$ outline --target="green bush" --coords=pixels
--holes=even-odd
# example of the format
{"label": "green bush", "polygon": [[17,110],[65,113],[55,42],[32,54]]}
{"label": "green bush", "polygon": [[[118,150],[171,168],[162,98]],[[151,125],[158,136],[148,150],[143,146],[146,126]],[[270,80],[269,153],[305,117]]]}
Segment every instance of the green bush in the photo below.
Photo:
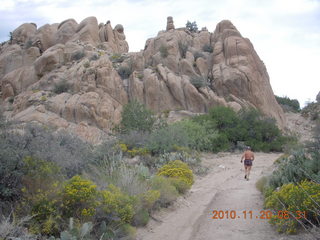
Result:
{"label": "green bush", "polygon": [[116,53],[112,55],[112,57],[111,55],[109,59],[114,63],[121,63],[125,60],[124,57],[125,56],[120,55],[122,54]]}
{"label": "green bush", "polygon": [[186,134],[186,135],[188,142],[187,146],[192,149],[199,150],[197,151],[202,151],[211,150],[212,145],[212,141],[216,138],[217,138],[217,131],[213,131],[209,129],[206,129],[206,126],[191,120],[184,120],[173,124],[172,126],[174,127],[181,128]]}
{"label": "green bush", "polygon": [[[281,187],[278,191],[274,191],[270,196],[266,198],[265,206],[274,210],[275,214],[270,221],[272,224],[276,225],[279,232],[294,233],[296,232],[298,226],[298,222],[295,218],[299,216],[301,212],[306,212],[302,216],[307,218],[299,221],[303,221],[307,220],[311,222],[316,223],[319,217],[320,203],[320,184],[308,181],[302,181],[300,184],[296,185],[292,183],[286,184]],[[288,211],[289,214],[283,219],[279,218],[278,211]]]}
{"label": "green bush", "polygon": [[169,126],[162,128],[156,130],[151,133],[150,137],[146,146],[148,150],[154,154],[159,154],[167,152],[170,152],[175,150],[175,146],[183,146],[187,147],[189,143],[189,141],[187,135],[182,126],[178,125],[169,125]]}
{"label": "green bush", "polygon": [[255,185],[256,185],[256,187],[259,191],[263,193],[267,185],[268,178],[265,176],[262,177],[257,181]]}
{"label": "green bush", "polygon": [[135,215],[134,214],[132,222],[134,226],[143,226],[147,225],[147,224],[149,220],[149,214],[147,210],[145,209],[139,209]]}
{"label": "green bush", "polygon": [[128,79],[132,73],[132,69],[126,66],[121,66],[117,71],[118,73],[121,78],[121,79],[125,80],[123,79]]}
{"label": "green bush", "polygon": [[288,97],[287,96],[283,97],[275,96],[276,99],[279,104],[286,110],[295,112],[299,112],[300,110],[300,105],[298,100],[296,99],[291,99]]}
{"label": "green bush", "polygon": [[195,76],[190,78],[190,83],[198,89],[202,87],[206,87],[208,86],[208,82],[207,79],[203,78],[205,77],[199,76]]}
{"label": "green bush", "polygon": [[166,207],[172,203],[179,195],[177,189],[173,186],[168,178],[161,176],[154,176],[151,180],[151,186],[153,190],[156,190],[160,192],[160,196],[156,203],[158,205],[162,207]]}
{"label": "green bush", "polygon": [[75,60],[76,61],[82,59],[85,55],[84,51],[79,51],[75,52],[73,55],[72,53],[71,60]]}
{"label": "green bush", "polygon": [[182,58],[186,58],[186,54],[188,50],[188,45],[181,42],[178,43],[180,55]]}
{"label": "green bush", "polygon": [[201,57],[203,58],[205,56],[200,52],[195,52],[194,55],[195,60],[196,60]]}
{"label": "green bush", "polygon": [[283,185],[283,184],[293,183],[299,182],[305,179],[311,180],[316,182],[320,182],[320,172],[319,155],[316,153],[309,153],[302,149],[294,152],[291,156],[287,157],[279,164],[277,168],[270,177],[270,186],[274,188],[274,189]]}
{"label": "green bush", "polygon": [[239,141],[243,142],[247,145],[251,146],[255,151],[263,151],[267,152],[272,151],[282,151],[285,143],[292,140],[291,138],[283,136],[277,126],[274,120],[264,117],[256,110],[250,110],[242,111],[237,114],[232,109],[224,107],[215,107],[209,111],[209,121],[212,121],[219,131],[220,136],[227,139],[230,147],[235,147]]}
{"label": "green bush", "polygon": [[64,92],[68,92],[69,91],[71,87],[69,83],[65,80],[63,80],[58,83],[54,85],[54,87],[53,92],[57,94],[60,94]]}
{"label": "green bush", "polygon": [[163,45],[161,45],[159,49],[160,53],[162,58],[164,58],[168,57],[169,54],[167,46]]}
{"label": "green bush", "polygon": [[194,22],[190,22],[189,19],[186,24],[187,31],[188,30],[191,32],[197,32],[198,30],[197,24],[194,20]]}
{"label": "green bush", "polygon": [[174,177],[170,177],[169,179],[171,184],[172,185],[176,188],[179,193],[179,194],[183,194],[185,193],[190,189],[190,185],[185,181],[181,178]]}
{"label": "green bush", "polygon": [[[174,160],[176,161],[172,161],[165,165],[161,167],[158,171],[157,175],[160,176],[165,176],[171,178],[175,178],[181,180],[181,181],[186,183],[189,187],[190,188],[193,183],[193,175],[192,171],[186,163],[184,163],[180,160]],[[179,185],[181,184],[177,184],[177,186]]]}
{"label": "green bush", "polygon": [[212,53],[213,51],[213,47],[209,44],[205,44],[202,49],[205,53],[206,52]]}
{"label": "green bush", "polygon": [[306,117],[310,117],[311,120],[315,121],[320,119],[320,103],[314,102],[310,102],[303,108],[301,112],[302,116]]}
{"label": "green bush", "polygon": [[131,131],[143,131],[150,132],[155,122],[155,118],[152,112],[149,110],[142,104],[137,101],[133,100],[124,106],[121,116],[122,117],[120,125],[120,128],[123,133],[128,133]]}

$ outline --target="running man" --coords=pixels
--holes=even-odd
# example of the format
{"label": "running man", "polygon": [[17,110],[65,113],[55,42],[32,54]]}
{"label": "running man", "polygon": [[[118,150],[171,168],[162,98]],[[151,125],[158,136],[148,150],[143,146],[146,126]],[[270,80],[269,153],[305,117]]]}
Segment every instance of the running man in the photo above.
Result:
{"label": "running man", "polygon": [[244,178],[248,181],[249,179],[250,172],[252,165],[253,160],[254,162],[254,153],[250,150],[252,149],[248,146],[245,151],[241,158],[241,160],[240,162],[242,163],[244,159],[245,176]]}

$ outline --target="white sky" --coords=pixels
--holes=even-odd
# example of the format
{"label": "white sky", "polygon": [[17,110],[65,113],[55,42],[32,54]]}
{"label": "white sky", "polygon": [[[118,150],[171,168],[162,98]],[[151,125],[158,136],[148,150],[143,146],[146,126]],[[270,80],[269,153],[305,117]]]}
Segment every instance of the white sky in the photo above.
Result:
{"label": "white sky", "polygon": [[250,39],[260,57],[266,65],[269,74],[272,87],[276,95],[298,99],[302,106],[307,101],[314,101],[316,96],[320,89],[320,0],[196,0],[161,0],[79,0],[75,1],[67,0],[1,0],[0,9],[0,41],[8,40],[8,34],[24,22],[35,22],[40,28],[43,24],[60,22],[69,18],[73,18],[78,22],[89,16],[96,16],[99,22],[110,20],[113,27],[119,23],[124,26],[127,39],[131,51],[138,51],[143,48],[146,40],[157,35],[158,31],[165,29],[167,16],[173,16],[175,27],[183,27],[188,20],[197,22],[199,28],[206,26],[210,32],[214,31],[216,24],[223,19],[230,19],[243,36]]}

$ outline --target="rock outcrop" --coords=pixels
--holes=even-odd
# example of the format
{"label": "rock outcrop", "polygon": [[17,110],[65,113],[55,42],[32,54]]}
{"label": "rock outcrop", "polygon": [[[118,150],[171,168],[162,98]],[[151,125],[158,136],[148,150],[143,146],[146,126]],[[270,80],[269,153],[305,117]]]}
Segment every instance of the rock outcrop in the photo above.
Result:
{"label": "rock outcrop", "polygon": [[168,16],[170,17],[167,17],[167,25],[166,30],[168,31],[174,29],[175,29],[173,20],[172,16]]}
{"label": "rock outcrop", "polygon": [[129,47],[124,32],[123,26],[118,24],[113,29],[109,20],[106,24],[98,23],[95,17],[85,18],[79,25],[74,19],[68,19],[59,24],[47,24],[37,29],[37,25],[30,23],[24,24],[13,31],[11,40],[0,47],[0,76],[2,103],[9,117],[23,121],[34,121],[69,130],[92,142],[100,141],[103,134],[110,131],[120,120],[122,108],[129,100],[135,99],[143,103],[156,112],[185,110],[192,113],[203,113],[213,106],[228,106],[238,111],[243,108],[253,107],[276,119],[279,126],[284,128],[285,122],[284,115],[273,94],[266,68],[258,56],[249,40],[243,37],[230,21],[225,20],[219,23],[212,34],[204,27],[201,31],[191,32],[185,28],[175,29],[172,17],[168,17],[166,31],[160,31],[156,37],[147,40],[144,51],[128,54]]}
{"label": "rock outcrop", "polygon": [[316,101],[319,103],[320,103],[320,90],[316,97]]}

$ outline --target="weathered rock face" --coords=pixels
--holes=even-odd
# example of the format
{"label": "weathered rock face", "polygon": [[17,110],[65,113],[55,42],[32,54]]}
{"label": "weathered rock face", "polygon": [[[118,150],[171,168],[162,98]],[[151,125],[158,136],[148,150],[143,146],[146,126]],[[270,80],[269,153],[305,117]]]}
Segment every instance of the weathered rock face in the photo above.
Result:
{"label": "weathered rock face", "polygon": [[203,113],[213,106],[228,106],[238,111],[243,108],[253,107],[276,119],[279,125],[283,128],[285,119],[282,110],[275,100],[265,66],[258,56],[249,40],[242,37],[230,21],[223,21],[218,24],[214,33],[210,33],[206,28],[198,32],[191,32],[184,28],[175,29],[172,17],[168,17],[166,31],[162,31],[154,38],[147,40],[145,50],[137,53],[129,53],[123,26],[119,24],[112,28],[110,22],[98,25],[96,17],[88,17],[79,24],[73,19],[66,20],[59,24],[45,25],[37,29],[36,24],[24,24],[12,32],[12,39],[0,47],[0,81],[3,103],[10,117],[24,121],[34,121],[54,126],[59,129],[67,129],[92,142],[97,142],[120,121],[122,107],[131,99],[136,99],[158,113],[170,110],[185,110],[194,113]]}
{"label": "weathered rock face", "polygon": [[213,78],[212,85],[213,89],[217,92],[219,96],[227,97],[229,96],[244,100],[251,103],[265,114],[276,119],[280,126],[284,126],[285,121],[282,109],[277,103],[275,98],[269,81],[269,77],[265,66],[258,56],[249,40],[242,37],[238,31],[229,20],[225,20],[218,24],[211,40],[214,44],[213,60],[212,67],[212,74]]}
{"label": "weathered rock face", "polygon": [[319,103],[320,103],[320,90],[316,97],[316,101]]}

